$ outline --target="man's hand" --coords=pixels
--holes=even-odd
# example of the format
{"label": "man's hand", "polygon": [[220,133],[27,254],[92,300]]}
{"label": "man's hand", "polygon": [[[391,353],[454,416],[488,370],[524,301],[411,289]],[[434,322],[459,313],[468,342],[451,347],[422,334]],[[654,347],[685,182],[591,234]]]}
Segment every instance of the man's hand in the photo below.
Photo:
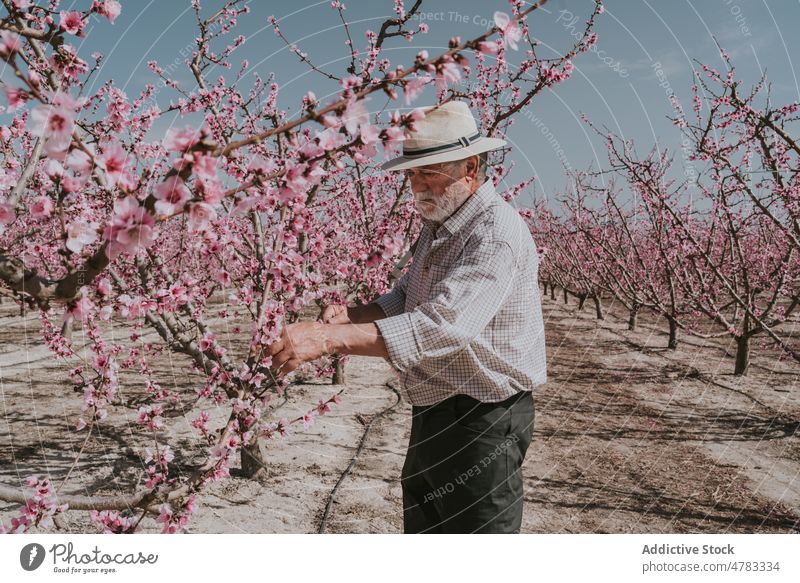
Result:
{"label": "man's hand", "polygon": [[281,338],[269,346],[267,350],[268,354],[272,356],[272,364],[271,368],[277,375],[278,379],[282,378],[300,366],[302,363],[315,360],[333,351],[331,342],[328,333],[328,325],[318,322],[301,322],[284,326]]}
{"label": "man's hand", "polygon": [[318,318],[318,321],[329,324],[345,324],[352,323],[348,315],[348,310],[346,305],[328,305],[322,309]]}

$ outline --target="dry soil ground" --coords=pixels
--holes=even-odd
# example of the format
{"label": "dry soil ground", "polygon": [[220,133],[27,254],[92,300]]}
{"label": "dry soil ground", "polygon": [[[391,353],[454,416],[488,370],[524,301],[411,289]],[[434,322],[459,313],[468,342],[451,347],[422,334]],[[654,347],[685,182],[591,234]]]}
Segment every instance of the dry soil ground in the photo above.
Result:
{"label": "dry soil ground", "polygon": [[[798,531],[800,510],[800,366],[756,351],[748,377],[733,377],[732,345],[682,337],[679,350],[667,350],[663,323],[644,318],[637,332],[627,332],[625,319],[611,315],[597,322],[592,311],[548,299],[544,300],[547,340],[549,382],[535,391],[536,416],[534,438],[524,465],[526,494],[523,533],[737,533]],[[402,530],[401,488],[398,481],[409,436],[411,406],[398,399],[391,387],[392,369],[381,359],[354,357],[348,365],[343,403],[307,430],[299,429],[291,437],[263,444],[270,475],[263,482],[246,479],[234,470],[232,478],[213,485],[203,497],[189,532],[216,533],[316,532],[330,492],[352,460],[367,424],[379,411],[390,410],[373,422],[360,455],[338,490],[325,531],[394,533]],[[8,303],[0,307],[0,384],[2,404],[0,431],[0,483],[17,486],[30,473],[47,474],[59,485],[82,445],[82,436],[69,429],[80,411],[81,397],[65,383],[64,365],[57,362],[40,342],[36,317],[22,317]],[[90,442],[62,493],[107,495],[129,491],[137,482],[142,468],[140,454],[147,441],[138,441],[131,429],[136,417],[135,391],[123,381],[120,398],[131,405],[115,407],[97,437]],[[188,424],[194,415],[175,415],[156,439],[173,447],[178,461],[199,462],[203,447]],[[275,415],[295,416],[337,388],[320,381],[293,387]],[[190,397],[197,384],[169,359],[155,364],[164,383]],[[65,526],[71,532],[97,532],[83,511],[65,514]],[[8,524],[18,505],[0,502],[0,520]],[[144,520],[144,532],[160,531],[153,519]],[[219,407],[212,418],[223,420],[228,412]]]}

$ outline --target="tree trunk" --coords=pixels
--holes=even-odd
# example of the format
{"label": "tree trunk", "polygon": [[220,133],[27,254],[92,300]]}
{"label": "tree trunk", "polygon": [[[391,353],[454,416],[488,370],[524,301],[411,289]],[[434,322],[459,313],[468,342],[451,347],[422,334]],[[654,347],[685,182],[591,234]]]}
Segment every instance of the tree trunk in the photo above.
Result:
{"label": "tree trunk", "polygon": [[567,304],[568,304],[568,293],[566,288],[563,289],[564,303]]}
{"label": "tree trunk", "polygon": [[67,339],[72,339],[73,335],[74,321],[74,317],[67,317],[62,324],[60,333],[63,337]]}
{"label": "tree trunk", "polygon": [[735,370],[734,374],[738,376],[742,376],[746,375],[749,366],[750,346],[749,321],[749,315],[745,313],[742,332],[737,339],[737,349],[735,366]]}
{"label": "tree trunk", "polygon": [[587,294],[582,294],[578,296],[579,300],[578,309],[579,311],[583,309],[585,302],[587,298]]}
{"label": "tree trunk", "polygon": [[677,349],[678,342],[677,339],[677,333],[678,329],[677,322],[674,318],[668,316],[669,326],[669,332],[668,349]]}
{"label": "tree trunk", "polygon": [[267,477],[266,464],[257,437],[250,444],[241,448],[240,458],[243,476],[250,479],[262,479]]}
{"label": "tree trunk", "polygon": [[604,320],[604,316],[603,314],[602,307],[600,299],[598,295],[593,295],[593,298],[595,306],[596,312],[596,316],[598,320]]}
{"label": "tree trunk", "polygon": [[345,382],[344,364],[342,363],[340,355],[337,354],[333,356],[334,371],[332,379],[332,384],[344,384]]}
{"label": "tree trunk", "polygon": [[543,295],[546,296],[547,294],[548,287],[548,283],[545,281],[541,283],[543,283]]}
{"label": "tree trunk", "polygon": [[556,296],[555,285],[554,286],[551,282],[551,287],[550,291],[551,295],[551,300],[555,301],[556,300]]}
{"label": "tree trunk", "polygon": [[637,325],[638,315],[640,308],[638,303],[634,303],[631,308],[629,314],[628,326],[628,330],[633,331],[635,330]]}

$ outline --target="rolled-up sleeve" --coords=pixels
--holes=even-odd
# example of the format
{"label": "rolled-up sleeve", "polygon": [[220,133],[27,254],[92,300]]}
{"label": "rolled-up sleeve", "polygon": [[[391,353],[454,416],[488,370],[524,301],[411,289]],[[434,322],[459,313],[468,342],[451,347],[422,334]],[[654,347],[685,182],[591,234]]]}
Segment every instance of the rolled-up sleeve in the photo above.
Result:
{"label": "rolled-up sleeve", "polygon": [[427,360],[447,359],[462,350],[483,331],[496,314],[510,292],[514,280],[516,261],[515,253],[508,242],[500,240],[484,240],[465,250],[458,262],[443,278],[431,288],[430,300],[418,305],[414,310],[375,321],[387,347],[390,364],[401,373]]}
{"label": "rolled-up sleeve", "polygon": [[392,289],[388,293],[384,294],[373,300],[383,311],[387,318],[396,316],[402,314],[405,310],[406,291],[407,280],[409,274],[407,270],[396,283]]}

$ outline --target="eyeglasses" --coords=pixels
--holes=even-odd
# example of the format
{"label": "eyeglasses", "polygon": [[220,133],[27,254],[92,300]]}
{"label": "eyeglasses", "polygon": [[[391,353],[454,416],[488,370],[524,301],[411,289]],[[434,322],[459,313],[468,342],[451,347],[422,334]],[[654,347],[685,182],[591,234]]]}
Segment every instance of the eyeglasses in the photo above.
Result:
{"label": "eyeglasses", "polygon": [[409,179],[421,178],[425,180],[441,175],[442,173],[441,171],[429,170],[423,170],[417,168],[413,169],[408,169],[404,171],[405,177]]}
{"label": "eyeglasses", "polygon": [[406,178],[411,179],[416,178],[429,179],[444,175],[450,176],[450,169],[457,165],[461,161],[455,161],[455,163],[449,162],[434,166],[423,166],[421,167],[408,169],[404,171]]}

